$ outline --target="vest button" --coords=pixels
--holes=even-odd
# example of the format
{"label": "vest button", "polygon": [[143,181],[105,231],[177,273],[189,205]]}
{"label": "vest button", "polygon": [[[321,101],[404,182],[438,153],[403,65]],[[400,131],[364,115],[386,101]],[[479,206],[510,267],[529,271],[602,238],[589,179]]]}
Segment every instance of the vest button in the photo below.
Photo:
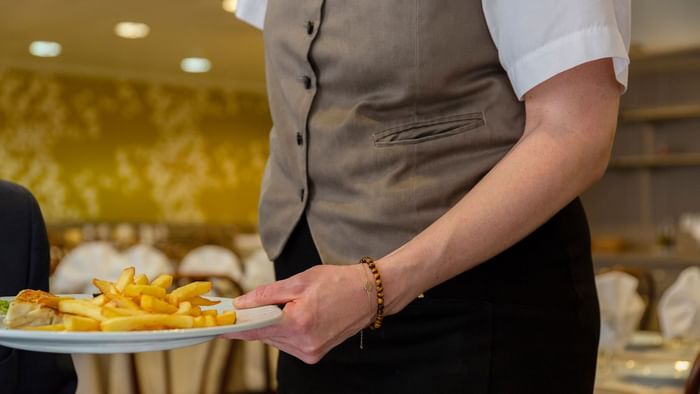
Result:
{"label": "vest button", "polygon": [[296,139],[297,145],[301,146],[303,143],[303,138],[301,134],[302,133],[297,132],[296,135]]}
{"label": "vest button", "polygon": [[304,86],[305,89],[308,90],[312,87],[311,86],[312,82],[310,77],[308,76],[303,76],[302,79]]}
{"label": "vest button", "polygon": [[308,21],[306,24],[306,31],[308,35],[312,35],[314,32],[314,30],[315,26],[313,21]]}

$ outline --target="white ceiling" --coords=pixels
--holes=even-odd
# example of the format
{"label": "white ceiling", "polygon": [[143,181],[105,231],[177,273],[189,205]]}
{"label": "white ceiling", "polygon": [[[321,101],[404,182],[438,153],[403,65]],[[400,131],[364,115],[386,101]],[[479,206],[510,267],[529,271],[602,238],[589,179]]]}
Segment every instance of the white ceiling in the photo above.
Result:
{"label": "white ceiling", "polygon": [[[197,84],[212,84],[249,90],[264,90],[263,50],[261,32],[237,20],[233,14],[223,11],[220,0],[0,0],[0,66],[34,69],[41,69],[122,78],[154,79]],[[133,21],[147,23],[152,30],[145,39],[131,40],[118,37],[113,32],[114,26],[120,21]],[[38,58],[28,54],[28,44],[34,40],[58,41],[63,47],[62,55],[56,58]],[[179,67],[180,59],[192,56],[208,57],[213,64],[210,73],[194,75],[182,72]]]}
{"label": "white ceiling", "polygon": [[[243,90],[263,91],[264,87],[262,36],[260,32],[235,19],[233,15],[222,10],[219,0],[0,0],[0,67],[5,66],[101,76],[170,81],[189,84],[225,86]],[[700,0],[631,0],[633,4],[633,44],[644,53],[675,51],[690,48],[700,48]],[[113,32],[114,25],[121,21],[134,21],[147,23],[151,28],[151,33],[145,40],[129,40],[117,37]],[[32,40],[59,41],[63,46],[63,54],[57,58],[35,58],[26,51]],[[212,60],[212,71],[201,75],[190,75],[179,70],[179,61],[187,56],[204,56]]]}

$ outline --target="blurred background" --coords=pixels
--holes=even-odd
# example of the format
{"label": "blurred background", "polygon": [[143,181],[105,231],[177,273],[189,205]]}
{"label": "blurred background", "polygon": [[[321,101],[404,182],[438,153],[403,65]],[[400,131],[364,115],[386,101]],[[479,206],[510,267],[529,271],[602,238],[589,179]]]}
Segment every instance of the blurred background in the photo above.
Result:
{"label": "blurred background", "polygon": [[[52,248],[52,289],[59,291],[89,291],[85,279],[136,262],[146,270],[229,278],[233,285],[219,285],[221,294],[233,294],[272,280],[271,265],[262,251],[256,234],[257,204],[262,173],[268,151],[267,139],[271,123],[265,92],[264,56],[261,32],[234,18],[236,0],[123,0],[118,2],[102,0],[0,0],[0,177],[28,187],[38,199],[47,222]],[[652,331],[662,330],[656,310],[662,294],[677,281],[681,271],[700,265],[700,4],[696,0],[633,0],[630,87],[623,98],[613,158],[604,179],[583,196],[592,229],[595,264],[599,272],[624,271],[638,280],[637,292],[645,301],[645,312],[636,328]],[[169,385],[148,386],[145,378],[153,373],[132,367],[128,384],[113,375],[113,365],[138,365],[140,356],[117,361],[103,357],[81,362],[83,392],[177,392],[172,373],[164,377]],[[269,351],[228,349],[222,369],[255,367],[226,382],[227,371],[212,379],[218,383],[197,391],[245,392],[274,390]],[[189,256],[195,270],[180,269]]]}

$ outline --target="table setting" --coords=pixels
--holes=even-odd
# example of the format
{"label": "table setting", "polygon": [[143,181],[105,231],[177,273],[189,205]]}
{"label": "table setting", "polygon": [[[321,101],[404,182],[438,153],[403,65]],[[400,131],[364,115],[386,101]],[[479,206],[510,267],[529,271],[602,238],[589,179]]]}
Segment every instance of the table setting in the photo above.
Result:
{"label": "table setting", "polygon": [[601,306],[601,333],[595,394],[685,394],[684,389],[700,349],[700,269],[693,267],[683,271],[676,281],[662,296],[657,310],[661,332],[636,330],[643,310],[643,305],[636,291],[636,279],[621,272],[611,272],[598,276],[597,282]]}

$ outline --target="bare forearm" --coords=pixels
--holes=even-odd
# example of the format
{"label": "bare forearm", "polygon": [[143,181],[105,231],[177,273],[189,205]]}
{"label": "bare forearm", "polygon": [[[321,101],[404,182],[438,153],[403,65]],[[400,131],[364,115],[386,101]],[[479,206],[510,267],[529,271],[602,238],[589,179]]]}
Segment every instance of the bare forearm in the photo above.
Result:
{"label": "bare forearm", "polygon": [[489,259],[525,237],[584,191],[602,175],[607,165],[615,129],[619,100],[619,87],[616,82],[610,59],[599,59],[574,68],[545,81],[529,92],[525,97],[526,123],[523,137],[497,165],[449,211],[415,238],[378,262],[385,284],[388,313],[397,312],[421,292],[434,286]]}
{"label": "bare forearm", "polygon": [[402,307],[419,293],[473,267],[504,250],[531,232],[591,185],[600,175],[607,164],[610,141],[582,141],[583,135],[557,131],[537,130],[521,140],[503,160],[455,206],[442,217],[413,240],[379,262],[381,269],[386,271],[386,288],[394,288],[398,297],[387,305],[389,312]]}

